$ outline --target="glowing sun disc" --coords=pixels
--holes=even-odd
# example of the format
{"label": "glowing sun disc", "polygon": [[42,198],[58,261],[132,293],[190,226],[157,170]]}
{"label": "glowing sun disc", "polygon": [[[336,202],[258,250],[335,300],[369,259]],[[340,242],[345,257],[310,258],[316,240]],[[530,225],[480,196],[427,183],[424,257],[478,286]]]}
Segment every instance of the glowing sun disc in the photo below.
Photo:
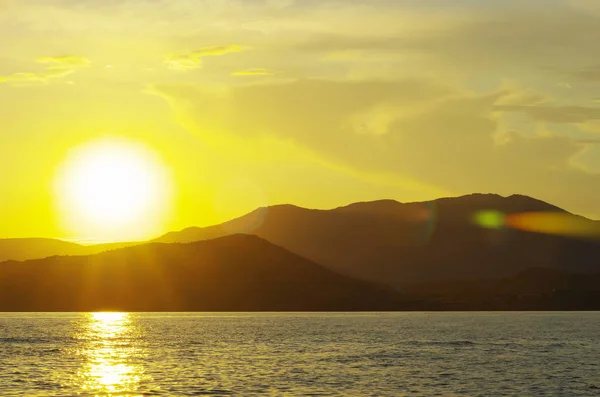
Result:
{"label": "glowing sun disc", "polygon": [[59,210],[62,219],[69,231],[104,240],[118,240],[149,237],[148,235],[160,230],[169,209],[172,190],[168,172],[157,153],[141,143],[116,138],[104,138],[83,145],[72,150],[58,171],[55,186]]}

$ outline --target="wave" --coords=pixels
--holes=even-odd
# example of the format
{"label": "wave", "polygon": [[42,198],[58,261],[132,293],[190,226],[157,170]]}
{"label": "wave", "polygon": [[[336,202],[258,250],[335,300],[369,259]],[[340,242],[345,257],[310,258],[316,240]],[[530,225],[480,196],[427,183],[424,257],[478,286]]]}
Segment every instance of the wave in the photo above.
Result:
{"label": "wave", "polygon": [[0,343],[5,343],[26,344],[37,344],[50,343],[52,342],[46,339],[37,338],[17,337],[0,337]]}
{"label": "wave", "polygon": [[455,341],[407,341],[406,343],[407,345],[418,346],[449,346],[453,347],[472,346],[476,344],[475,342],[467,340],[457,340]]}

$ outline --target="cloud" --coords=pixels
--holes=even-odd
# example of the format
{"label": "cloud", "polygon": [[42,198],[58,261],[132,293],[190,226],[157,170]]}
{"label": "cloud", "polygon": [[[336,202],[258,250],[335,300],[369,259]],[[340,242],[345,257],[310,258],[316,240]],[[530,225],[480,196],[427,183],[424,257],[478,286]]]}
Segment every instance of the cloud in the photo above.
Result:
{"label": "cloud", "polygon": [[267,5],[269,5],[276,8],[284,8],[292,6],[295,2],[295,0],[266,0]]}
{"label": "cloud", "polygon": [[580,143],[588,145],[593,145],[600,144],[600,139],[582,139],[584,140],[579,140],[578,143]]}
{"label": "cloud", "polygon": [[513,81],[506,81],[502,83],[500,88],[502,93],[498,98],[496,105],[519,106],[538,106],[556,99],[549,94],[531,89],[523,88],[521,84]]}
{"label": "cloud", "polygon": [[[380,101],[416,105],[451,93],[444,85],[415,80],[395,82],[373,81],[341,82],[308,79],[284,84],[264,84],[236,86],[216,93],[201,86],[191,85],[157,85],[147,92],[158,95],[168,101],[182,126],[195,134],[216,151],[224,155],[235,153],[235,158],[241,158],[245,149],[251,151],[245,155],[264,151],[255,148],[260,142],[275,140],[289,142],[299,149],[312,153],[309,158],[316,156],[320,162],[334,169],[344,171],[362,178],[383,180],[390,184],[401,184],[414,190],[440,193],[439,189],[396,172],[392,175],[386,169],[376,168],[375,172],[370,158],[374,155],[368,148],[372,142],[368,137],[386,133],[385,129],[396,116],[382,117],[374,116],[373,121],[362,126],[357,122],[361,112],[377,114]],[[277,156],[277,152],[265,151],[264,157]],[[238,151],[234,149],[239,144],[244,150]],[[373,127],[375,131],[364,131]]]}
{"label": "cloud", "polygon": [[536,120],[557,123],[582,123],[594,120],[600,120],[600,107],[570,106],[534,106],[512,105],[499,105],[494,108],[499,111],[508,112],[518,112],[523,113]]}
{"label": "cloud", "polygon": [[[193,85],[156,87],[156,93],[168,99],[183,126],[216,150],[227,151],[232,141],[239,138],[246,142],[258,142],[266,135],[306,148],[322,158],[324,163],[369,175],[380,175],[413,182],[415,186],[430,187],[459,194],[476,191],[531,194],[584,213],[599,213],[598,205],[588,198],[600,195],[600,176],[572,165],[572,159],[582,153],[587,144],[553,133],[532,136],[518,131],[503,131],[497,122],[496,103],[514,92],[499,91],[484,95],[470,94],[428,81],[407,79],[395,82],[364,81],[360,82],[337,82],[321,80],[305,80],[274,84],[260,84],[232,87],[225,93],[215,94]],[[496,139],[500,133],[504,139]]]}
{"label": "cloud", "polygon": [[[421,8],[412,2],[402,2],[406,7],[390,5],[386,13],[398,17],[398,10],[414,17],[412,23],[420,22],[423,28],[412,26],[407,32],[400,29],[383,33],[384,29],[365,29],[361,24],[355,25],[356,32],[321,31],[308,36],[294,47],[299,51],[320,55],[336,53],[395,54],[417,71],[419,66],[437,70],[468,72],[472,74],[500,74],[504,77],[534,73],[539,76],[541,70],[573,68],[582,68],[597,61],[596,45],[600,40],[600,14],[591,14],[586,9],[572,6],[565,1],[551,1],[519,3],[513,1],[463,2],[452,7],[436,2],[421,2],[431,5],[436,4],[447,16],[441,17],[430,10]],[[592,68],[579,72],[584,77],[595,80],[598,76],[598,69]],[[372,9],[366,6],[363,13],[369,13]]]}
{"label": "cloud", "polygon": [[261,68],[254,68],[252,69],[248,69],[234,72],[232,75],[237,76],[264,76],[273,75],[278,73],[278,71],[269,69]]}
{"label": "cloud", "polygon": [[[117,79],[132,88],[151,81],[157,82],[154,92],[169,101],[185,128],[222,153],[244,154],[244,142],[253,142],[253,149],[260,146],[264,136],[308,150],[330,167],[339,167],[366,178],[378,175],[461,193],[475,190],[525,192],[579,208],[589,207],[590,197],[599,194],[597,176],[571,166],[572,157],[580,155],[587,134],[579,129],[595,127],[600,111],[589,99],[597,96],[597,44],[600,40],[600,14],[578,4],[588,0],[474,1],[338,1],[186,1],[86,1],[74,7],[71,1],[14,2],[0,17],[7,55],[16,65],[4,74],[17,70],[35,71],[18,67],[31,42],[47,42],[52,53],[61,53],[66,48],[85,51],[93,41],[96,61],[115,65],[110,74],[97,71],[103,79]],[[63,78],[86,63],[64,57],[43,60],[46,69],[37,73],[18,73],[0,78],[4,82],[18,83],[27,82],[43,83]],[[165,69],[186,70],[202,68],[206,57],[241,52],[250,47],[227,45],[197,48],[208,36],[213,43],[242,43],[258,50],[232,57],[214,59],[202,73],[174,74]],[[553,123],[554,134],[536,135],[538,123],[522,122],[527,119]],[[277,70],[285,71],[285,82],[274,78],[241,78],[245,76],[265,76]],[[519,82],[514,86],[500,86],[503,81]],[[234,142],[240,142],[238,152],[231,149]],[[181,85],[159,84],[175,80]],[[590,165],[594,160],[589,154],[585,159]]]}
{"label": "cloud", "polygon": [[576,70],[567,72],[568,75],[575,78],[583,81],[592,82],[600,82],[600,66],[592,66]]}
{"label": "cloud", "polygon": [[212,56],[219,56],[231,53],[241,52],[246,50],[248,48],[237,45],[219,45],[217,46],[209,46],[201,48],[197,50],[186,53],[174,54],[167,55],[164,60],[168,67],[175,70],[186,70],[198,68],[202,67],[203,57]]}
{"label": "cloud", "polygon": [[25,72],[18,72],[5,76],[0,76],[0,83],[19,83],[36,82],[43,83],[47,82],[48,78],[44,74],[40,74]]}
{"label": "cloud", "polygon": [[[213,55],[202,51],[178,52],[177,48],[192,49],[208,36],[217,43],[241,42],[261,49],[260,57],[269,57],[269,65],[296,76],[311,77],[331,77],[349,73],[344,68],[358,68],[375,57],[392,56],[398,63],[391,66],[396,77],[405,77],[409,74],[464,72],[495,77],[492,72],[513,76],[525,73],[539,73],[542,67],[581,68],[596,61],[596,43],[600,41],[600,16],[567,0],[532,1],[526,4],[516,0],[478,2],[470,0],[450,4],[437,0],[428,2],[376,0],[366,2],[329,0],[292,2],[285,0],[238,1],[234,0],[195,2],[186,0],[168,1],[83,1],[73,8],[70,1],[47,1],[34,0],[25,4],[14,2],[5,18],[14,29],[28,32],[18,37],[34,35],[41,40],[45,34],[60,35],[61,39],[70,42],[98,40],[100,50],[112,47],[111,42],[121,42],[124,34],[134,34],[132,42],[145,44],[136,46],[135,56],[160,56],[171,69],[186,70],[202,67],[202,57]],[[363,78],[380,77],[381,69],[364,67]],[[253,66],[245,64],[236,66],[240,69]],[[15,37],[9,30],[5,37]],[[229,46],[213,46],[222,49]]]}
{"label": "cloud", "polygon": [[91,66],[91,61],[87,58],[79,56],[68,55],[66,56],[42,57],[37,59],[37,62],[49,65],[48,68],[51,69],[75,69],[83,67]]}
{"label": "cloud", "polygon": [[0,76],[0,83],[10,83],[14,84],[33,83],[41,83],[46,84],[53,80],[59,79],[75,72],[79,69],[90,66],[92,61],[84,57],[70,55],[68,56],[42,57],[35,60],[39,63],[47,65],[45,71],[39,73],[27,72],[19,72],[4,76]]}

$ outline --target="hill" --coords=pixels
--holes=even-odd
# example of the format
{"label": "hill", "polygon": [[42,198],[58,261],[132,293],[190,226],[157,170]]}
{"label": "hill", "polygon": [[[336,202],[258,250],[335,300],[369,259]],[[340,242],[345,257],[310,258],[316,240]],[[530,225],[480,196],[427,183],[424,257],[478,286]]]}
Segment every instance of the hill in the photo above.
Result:
{"label": "hill", "polygon": [[40,238],[8,238],[6,239],[0,239],[0,262],[11,260],[19,261],[44,258],[52,256],[63,255],[88,255],[129,246],[140,244],[140,242],[111,243],[91,245],[83,245],[58,239]]}
{"label": "hill", "polygon": [[78,244],[55,239],[35,238],[13,238],[11,239],[0,239],[0,262],[8,260],[24,260],[38,258],[42,258],[59,254],[66,255],[76,255],[82,253],[84,247]]}
{"label": "hill", "polygon": [[404,299],[390,288],[340,275],[254,236],[246,235],[233,235],[222,238],[186,244],[170,244],[152,243],[86,256],[53,257],[22,262],[11,261],[0,264],[0,311],[86,311],[109,310],[132,311],[259,311],[382,310],[424,308],[422,304]]}
{"label": "hill", "polygon": [[426,283],[403,286],[403,292],[417,299],[424,298],[431,302],[433,307],[440,307],[444,310],[600,310],[600,272],[591,274],[583,274],[569,273],[561,270],[544,268],[530,268],[513,276],[499,279],[440,283]]}
{"label": "hill", "polygon": [[[281,205],[258,209],[246,215],[223,224],[205,228],[190,228],[167,234],[154,241],[161,242],[192,242],[237,233],[253,234],[342,274],[398,287],[411,283],[485,279],[507,277],[532,267],[554,268],[579,273],[600,271],[600,239],[541,233],[519,229],[506,224],[505,219],[520,214],[558,214],[565,217],[549,223],[574,222],[579,226],[599,232],[596,237],[600,237],[600,227],[597,222],[573,215],[553,205],[522,195],[506,197],[492,194],[475,194],[466,196],[416,203],[402,203],[391,200],[358,203],[330,210],[312,210],[289,205]],[[487,213],[489,219],[476,222],[477,216]],[[553,232],[561,232],[560,225],[551,224]]]}

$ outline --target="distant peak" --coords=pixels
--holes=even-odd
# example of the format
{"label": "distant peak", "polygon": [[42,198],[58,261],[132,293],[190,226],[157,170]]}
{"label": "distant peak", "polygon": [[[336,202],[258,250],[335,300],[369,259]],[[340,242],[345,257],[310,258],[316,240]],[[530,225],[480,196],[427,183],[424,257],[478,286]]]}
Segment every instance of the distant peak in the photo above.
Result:
{"label": "distant peak", "polygon": [[380,209],[384,209],[394,207],[401,203],[395,200],[391,199],[380,199],[382,200],[367,201],[352,203],[348,205],[335,208],[335,210],[350,210],[371,209],[376,208]]}
{"label": "distant peak", "polygon": [[441,198],[433,201],[439,204],[455,205],[465,207],[473,206],[474,207],[490,207],[487,209],[495,209],[508,212],[532,212],[540,211],[544,212],[548,211],[553,212],[568,212],[563,209],[538,199],[533,198],[522,194],[513,194],[508,196],[504,196],[493,193],[475,193],[456,197]]}
{"label": "distant peak", "polygon": [[512,194],[508,196],[505,198],[509,199],[518,200],[529,201],[544,202],[541,200],[539,200],[529,196],[521,194]]}
{"label": "distant peak", "polygon": [[523,204],[524,205],[528,204],[533,206],[537,206],[542,208],[555,210],[566,211],[556,206],[542,200],[537,199],[526,195],[518,194],[513,194],[509,196],[508,195],[507,200],[512,200]]}
{"label": "distant peak", "polygon": [[59,239],[38,237],[34,237],[32,238],[0,238],[0,243],[6,243],[10,244],[14,243],[27,244],[34,244],[55,245],[59,245],[76,247],[80,247],[82,245],[75,242],[68,241]]}
{"label": "distant peak", "polygon": [[296,205],[290,204],[278,204],[274,205],[265,207],[260,207],[253,211],[253,212],[265,210],[274,210],[278,209],[283,210],[295,210],[300,209],[305,210],[310,208],[301,207]]}
{"label": "distant peak", "polygon": [[531,197],[526,195],[520,194],[512,194],[506,197],[509,198],[521,198],[534,199]]}
{"label": "distant peak", "polygon": [[447,201],[451,200],[458,201],[458,200],[463,201],[469,200],[470,201],[475,200],[479,201],[486,200],[500,200],[506,198],[496,193],[472,193],[464,195],[458,196],[443,197],[431,201]]}

